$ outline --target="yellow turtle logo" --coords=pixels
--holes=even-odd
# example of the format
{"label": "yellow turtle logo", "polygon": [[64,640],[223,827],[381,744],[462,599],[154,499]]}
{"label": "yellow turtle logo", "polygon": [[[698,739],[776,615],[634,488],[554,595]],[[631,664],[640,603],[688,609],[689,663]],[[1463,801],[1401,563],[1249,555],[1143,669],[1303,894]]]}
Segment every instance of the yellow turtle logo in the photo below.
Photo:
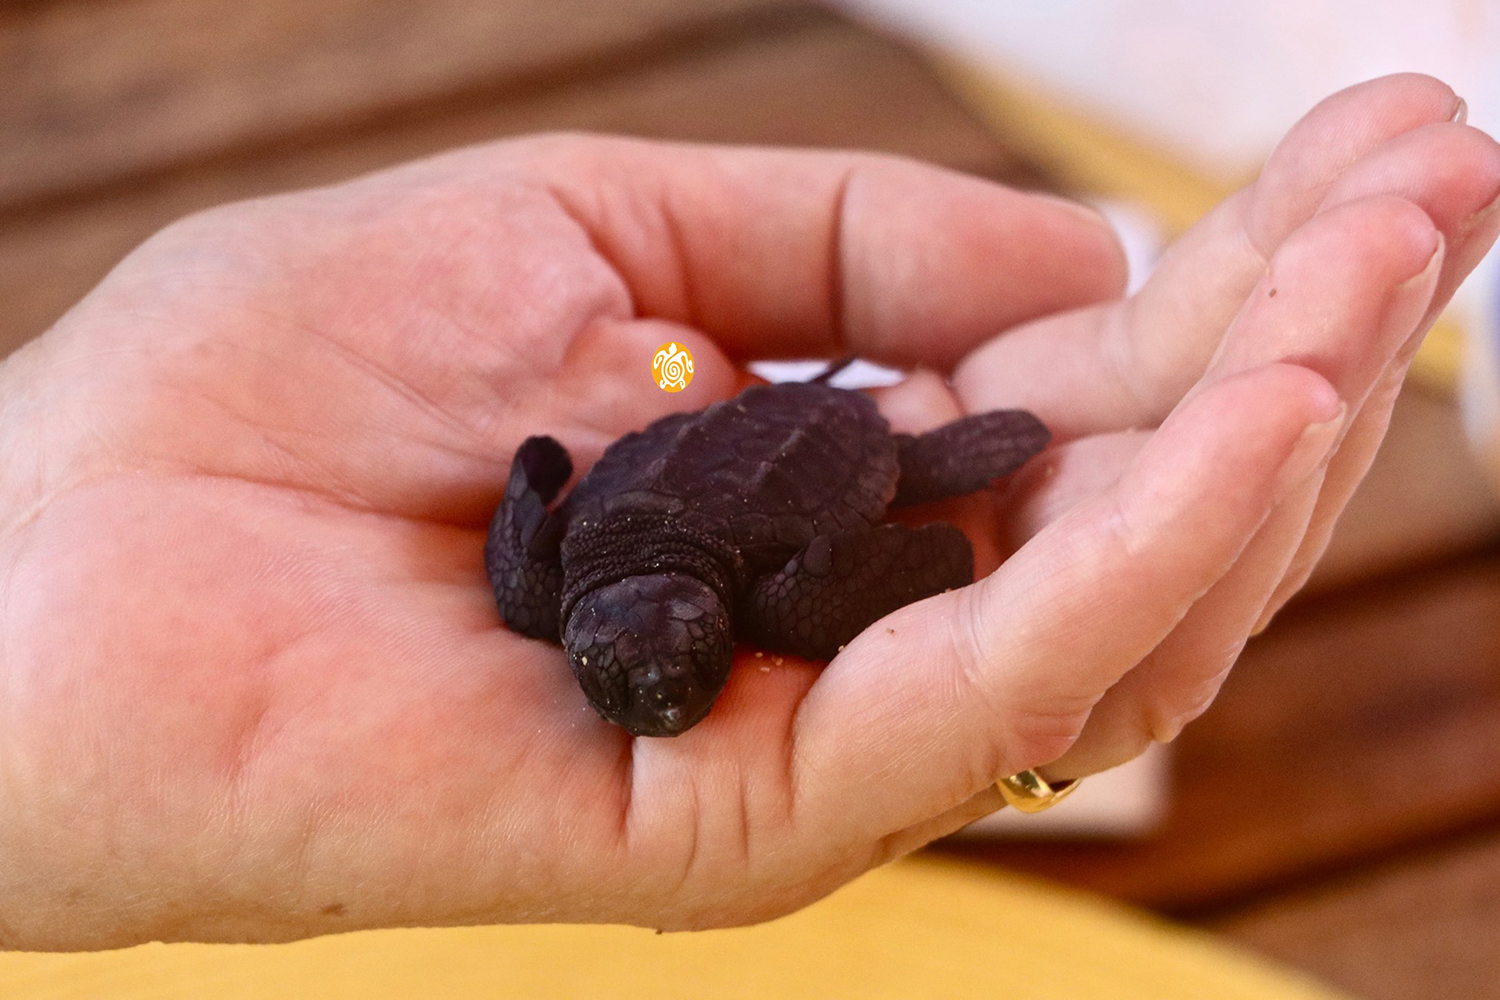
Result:
{"label": "yellow turtle logo", "polygon": [[655,354],[652,365],[653,376],[661,389],[668,392],[679,392],[686,388],[693,378],[694,368],[692,355],[686,348],[673,342],[662,344]]}

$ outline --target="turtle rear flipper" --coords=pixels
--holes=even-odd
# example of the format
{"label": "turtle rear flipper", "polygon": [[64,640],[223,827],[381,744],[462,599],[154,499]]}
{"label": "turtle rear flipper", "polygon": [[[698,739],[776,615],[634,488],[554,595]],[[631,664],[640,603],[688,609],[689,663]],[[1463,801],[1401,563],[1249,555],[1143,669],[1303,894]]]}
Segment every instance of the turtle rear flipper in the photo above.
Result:
{"label": "turtle rear flipper", "polygon": [[919,436],[895,434],[900,473],[892,506],[916,504],[971,493],[1016,470],[1047,445],[1051,433],[1034,414],[1024,410],[1000,410],[963,417]]}
{"label": "turtle rear flipper", "polygon": [[966,536],[952,525],[937,523],[915,528],[891,523],[845,534],[817,536],[782,568],[755,581],[742,603],[736,623],[742,636],[767,648],[815,659],[829,660],[861,631],[897,608],[955,587],[968,585],[973,579],[973,554]]}
{"label": "turtle rear flipper", "polygon": [[485,547],[485,565],[502,618],[511,628],[530,636],[559,642],[563,572],[559,552],[563,529],[562,518],[546,510],[572,472],[572,461],[563,446],[550,436],[528,437],[516,452],[504,496],[492,521]]}

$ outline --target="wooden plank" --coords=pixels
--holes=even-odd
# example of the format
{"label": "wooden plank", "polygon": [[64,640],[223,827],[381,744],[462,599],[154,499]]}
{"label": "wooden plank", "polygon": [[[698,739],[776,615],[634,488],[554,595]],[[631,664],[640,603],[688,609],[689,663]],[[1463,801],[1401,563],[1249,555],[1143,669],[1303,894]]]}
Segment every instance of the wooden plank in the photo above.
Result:
{"label": "wooden plank", "polygon": [[482,93],[386,121],[378,128],[304,145],[287,146],[160,175],[129,189],[73,205],[13,212],[0,228],[0,300],[8,304],[0,320],[0,355],[44,329],[134,245],[172,219],[215,203],[335,180],[456,145],[539,130],[586,129],[695,140],[877,149],[917,157],[971,171],[1018,176],[1022,169],[996,139],[947,96],[922,65],[901,48],[841,21],[820,19],[780,34],[711,46],[611,75],[590,77],[522,101],[506,100],[506,92]]}
{"label": "wooden plank", "polygon": [[1251,643],[1214,706],[1176,744],[1174,803],[1159,834],[1138,844],[954,846],[958,850],[1179,914],[1222,905],[1481,823],[1500,819],[1500,659],[1500,551],[1471,560],[1345,591],[1290,609],[1263,636]]}
{"label": "wooden plank", "polygon": [[264,0],[225,4],[207,0],[69,0],[0,10],[0,205],[119,180],[176,163],[377,114],[479,86],[520,86],[579,72],[639,50],[694,44],[705,36],[766,30],[784,17],[805,15],[806,5],[775,0],[549,0],[545,3],[497,3],[490,0],[425,0],[421,3],[357,0],[286,3]]}
{"label": "wooden plank", "polygon": [[1431,1000],[1437,998],[1500,1000],[1500,829],[1437,850],[1418,854],[1378,868],[1351,873],[1331,882],[1287,894],[1205,923],[1209,927],[1261,952],[1302,969],[1368,1000]]}
{"label": "wooden plank", "polygon": [[1500,537],[1500,494],[1466,440],[1461,416],[1453,399],[1436,397],[1409,383],[1398,402],[1385,440],[1367,477],[1341,519],[1336,534],[1308,585],[1307,593],[1324,592],[1378,575],[1393,573],[1478,548]]}

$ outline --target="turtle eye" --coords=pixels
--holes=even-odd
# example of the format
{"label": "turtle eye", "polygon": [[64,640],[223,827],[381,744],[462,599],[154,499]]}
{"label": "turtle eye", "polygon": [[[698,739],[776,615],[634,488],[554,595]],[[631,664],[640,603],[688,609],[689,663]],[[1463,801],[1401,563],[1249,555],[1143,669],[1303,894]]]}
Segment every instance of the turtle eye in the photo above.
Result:
{"label": "turtle eye", "polygon": [[563,633],[571,667],[591,705],[600,715],[639,736],[675,736],[685,731],[705,717],[727,680],[732,648],[728,618],[716,593],[703,582],[681,573],[634,576],[590,591],[575,604]]}

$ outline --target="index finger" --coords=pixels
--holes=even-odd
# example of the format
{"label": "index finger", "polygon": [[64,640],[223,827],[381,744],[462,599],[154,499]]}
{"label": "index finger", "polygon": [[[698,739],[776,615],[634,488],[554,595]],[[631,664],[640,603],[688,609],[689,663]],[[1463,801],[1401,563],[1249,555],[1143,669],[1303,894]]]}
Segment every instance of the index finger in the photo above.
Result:
{"label": "index finger", "polygon": [[1118,296],[1124,283],[1124,262],[1113,233],[1096,213],[1058,197],[1026,192],[914,161],[872,154],[700,146],[593,137],[561,136],[531,141],[519,150],[523,166],[573,216],[630,287],[637,315],[684,323],[712,335],[732,358],[858,354],[888,363],[949,368],[984,338],[1026,319]]}

